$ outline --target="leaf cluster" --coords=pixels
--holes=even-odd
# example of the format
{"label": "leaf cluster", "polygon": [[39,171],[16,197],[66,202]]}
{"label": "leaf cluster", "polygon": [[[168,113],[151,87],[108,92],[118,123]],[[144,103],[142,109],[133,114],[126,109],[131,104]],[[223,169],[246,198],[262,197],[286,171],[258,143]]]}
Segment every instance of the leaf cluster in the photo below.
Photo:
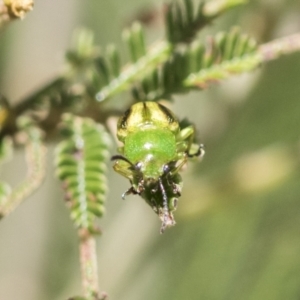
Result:
{"label": "leaf cluster", "polygon": [[[15,189],[5,182],[0,182],[0,218],[9,214],[29,195],[40,186],[45,174],[45,160],[44,131],[58,133],[58,124],[61,124],[63,139],[56,147],[55,158],[56,174],[62,184],[67,205],[70,210],[71,219],[79,232],[84,232],[91,236],[100,232],[97,224],[98,218],[103,215],[107,191],[106,170],[106,162],[109,155],[110,138],[104,126],[96,122],[100,120],[104,123],[111,114],[105,105],[105,101],[124,92],[130,92],[131,102],[146,101],[171,100],[174,95],[207,88],[212,83],[225,79],[230,76],[255,69],[265,59],[253,39],[236,28],[203,39],[199,34],[200,30],[211,23],[216,18],[226,11],[244,2],[244,0],[214,0],[210,1],[172,0],[164,9],[165,38],[147,46],[145,32],[140,24],[136,22],[122,33],[129,55],[129,61],[124,61],[123,55],[113,44],[101,49],[95,44],[94,35],[89,30],[81,29],[76,32],[73,48],[65,53],[66,65],[64,71],[50,82],[13,107],[0,94],[0,161],[5,162],[11,155],[13,146],[20,144],[24,146],[27,166],[27,175]],[[163,184],[167,187],[165,193],[175,210],[178,194],[168,182],[167,178],[163,178]],[[163,199],[153,197],[153,185],[140,195],[153,207],[153,199],[159,208]],[[181,177],[177,173],[170,179],[181,188]],[[280,56],[282,48],[276,44],[277,51],[275,55]],[[86,299],[84,296],[73,299]]]}
{"label": "leaf cluster", "polygon": [[66,138],[59,143],[56,149],[56,155],[55,162],[57,170],[57,177],[62,181],[65,194],[65,198],[71,211],[71,217],[77,227],[81,229],[85,229],[92,233],[100,232],[95,223],[97,217],[101,217],[104,212],[104,205],[107,189],[106,176],[105,178],[106,165],[105,163],[108,156],[108,148],[110,144],[110,140],[104,128],[99,124],[88,118],[77,117],[66,113],[63,117],[63,132]]}
{"label": "leaf cluster", "polygon": [[[97,101],[103,101],[125,90],[131,89],[134,101],[149,100],[170,99],[174,94],[187,92],[193,89],[202,89],[207,86],[209,82],[217,81],[231,75],[251,70],[258,66],[261,60],[258,54],[255,41],[235,27],[228,32],[221,32],[215,36],[209,37],[204,41],[198,37],[198,31],[207,25],[221,13],[235,5],[240,4],[242,1],[228,1],[222,6],[220,1],[214,1],[215,9],[210,8],[212,3],[201,2],[196,6],[192,0],[185,0],[181,1],[173,1],[167,6],[165,14],[166,34],[166,39],[154,45],[147,50],[145,44],[145,35],[140,25],[136,23],[130,28],[126,30],[123,36],[128,47],[131,60],[131,64],[122,69],[117,58],[119,73],[110,74],[111,79],[106,86],[100,87],[100,92],[96,95]],[[114,64],[112,59],[110,64]]]}
{"label": "leaf cluster", "polygon": [[[10,214],[17,206],[40,186],[45,174],[45,162],[46,150],[43,141],[43,133],[30,118],[23,116],[18,119],[18,135],[17,139],[19,143],[25,147],[25,156],[27,169],[27,173],[25,177],[17,186],[13,188],[6,182],[0,182],[0,218]],[[0,143],[0,158],[2,162],[10,160],[13,154],[13,140],[9,137],[4,137]]]}
{"label": "leaf cluster", "polygon": [[132,91],[136,99],[141,100],[148,100],[171,99],[172,95],[178,93],[184,93],[188,92],[192,89],[204,89],[211,83],[224,79],[232,75],[253,69],[258,65],[260,61],[256,51],[257,47],[255,41],[247,35],[241,33],[238,28],[233,28],[229,33],[222,32],[213,37],[208,37],[205,43],[201,41],[197,40],[190,44],[176,49],[168,60],[135,85]]}

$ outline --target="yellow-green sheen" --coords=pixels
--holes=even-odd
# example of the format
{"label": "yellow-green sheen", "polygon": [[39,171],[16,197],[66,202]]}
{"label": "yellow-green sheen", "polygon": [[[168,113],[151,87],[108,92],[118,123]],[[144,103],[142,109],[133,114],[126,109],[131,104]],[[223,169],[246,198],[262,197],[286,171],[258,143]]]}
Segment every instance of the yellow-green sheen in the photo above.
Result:
{"label": "yellow-green sheen", "polygon": [[140,102],[135,104],[128,110],[124,114],[119,120],[118,124],[118,128],[117,134],[120,141],[124,142],[126,137],[130,134],[140,130],[147,127],[147,126],[151,127],[152,126],[158,128],[165,128],[172,132],[172,133],[177,134],[179,130],[179,125],[177,119],[170,110],[156,102]]}
{"label": "yellow-green sheen", "polygon": [[125,155],[133,164],[140,163],[141,170],[145,177],[146,178],[151,178],[156,179],[163,174],[163,166],[176,158],[176,144],[175,135],[171,131],[166,128],[160,128],[154,127],[152,128],[141,129],[135,132],[130,133],[125,139],[124,152]]}
{"label": "yellow-green sheen", "polygon": [[115,160],[114,170],[123,176],[129,179],[131,186],[122,196],[122,200],[129,194],[140,195],[154,210],[162,220],[161,233],[168,227],[175,224],[174,216],[172,212],[176,209],[178,199],[181,195],[182,179],[178,172],[186,163],[189,157],[204,155],[201,146],[193,143],[194,137],[194,127],[190,124],[179,124],[178,120],[172,112],[166,107],[156,102],[147,101],[137,103],[133,105],[120,117],[117,127],[117,137],[124,144],[118,149],[121,155],[114,155],[111,160]]}

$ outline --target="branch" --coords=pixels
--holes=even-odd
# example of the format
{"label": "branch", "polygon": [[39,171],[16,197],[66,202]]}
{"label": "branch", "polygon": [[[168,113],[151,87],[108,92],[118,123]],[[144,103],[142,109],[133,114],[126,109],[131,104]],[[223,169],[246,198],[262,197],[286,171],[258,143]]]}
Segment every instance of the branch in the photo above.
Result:
{"label": "branch", "polygon": [[209,82],[227,78],[232,75],[241,73],[253,70],[262,64],[267,62],[273,60],[280,58],[281,56],[289,54],[300,51],[300,33],[298,33],[293,35],[281,38],[267,43],[260,46],[256,50],[246,54],[241,57],[237,57],[223,63],[219,63],[215,65],[211,68],[207,70],[202,70],[198,73],[190,74],[185,80],[185,86],[197,86],[201,88],[206,88]]}
{"label": "branch", "polygon": [[132,64],[127,67],[121,72],[119,76],[114,79],[96,95],[96,100],[101,102],[118,93],[129,88],[130,84],[135,81],[144,76],[159,65],[169,57],[171,50],[171,45],[166,42],[160,42],[153,46],[144,57],[140,58],[136,63]]}
{"label": "branch", "polygon": [[78,231],[80,240],[80,257],[81,271],[83,291],[84,297],[88,300],[93,300],[99,298],[98,274],[97,267],[97,263],[96,244],[95,237],[86,230],[82,229]]}
{"label": "branch", "polygon": [[268,62],[268,61],[276,59],[284,55],[285,55],[300,51],[300,33],[297,33],[286,37],[280,38],[262,45],[259,48],[259,54],[261,57],[261,61],[264,62]]}

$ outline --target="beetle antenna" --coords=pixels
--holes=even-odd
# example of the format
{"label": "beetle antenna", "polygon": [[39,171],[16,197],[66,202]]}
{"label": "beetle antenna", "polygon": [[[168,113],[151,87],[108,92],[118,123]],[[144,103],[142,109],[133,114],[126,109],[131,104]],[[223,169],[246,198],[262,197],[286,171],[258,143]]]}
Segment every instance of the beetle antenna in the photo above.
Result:
{"label": "beetle antenna", "polygon": [[131,162],[125,157],[121,155],[115,155],[111,157],[111,161],[117,160],[121,160],[125,161],[129,164],[135,169],[136,169],[135,165]]}

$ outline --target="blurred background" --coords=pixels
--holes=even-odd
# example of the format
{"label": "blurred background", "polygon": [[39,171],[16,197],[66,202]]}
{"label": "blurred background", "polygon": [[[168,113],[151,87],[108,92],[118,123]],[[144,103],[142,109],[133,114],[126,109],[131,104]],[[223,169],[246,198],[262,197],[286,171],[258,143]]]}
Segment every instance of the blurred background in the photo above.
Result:
{"label": "blurred background", "polygon": [[[196,124],[199,138],[206,146],[206,155],[201,163],[191,163],[183,173],[184,187],[175,216],[178,225],[159,235],[160,221],[142,199],[132,196],[121,202],[121,195],[129,186],[128,182],[109,168],[109,183],[110,191],[107,202],[107,213],[101,221],[103,234],[98,240],[99,286],[108,293],[111,300],[183,300],[283,300],[300,300],[300,53],[287,56],[263,66],[257,71],[236,77],[213,86],[209,90],[176,97],[172,107],[179,117],[187,117]],[[122,50],[121,30],[137,18],[143,21],[150,42],[162,37],[161,1],[147,0],[107,1],[99,0],[77,1],[44,0],[36,1],[34,9],[24,20],[12,23],[0,33],[0,93],[16,103],[62,71],[65,50],[70,47],[73,30],[83,26],[93,30],[98,44],[102,46],[115,42]],[[81,293],[77,237],[65,206],[59,182],[54,178],[53,161],[53,145],[49,144],[47,177],[43,186],[11,215],[0,223],[0,300],[61,300]],[[238,25],[262,43],[300,31],[300,2],[291,0],[260,0],[235,9],[220,18],[202,32],[203,36]],[[1,178],[16,185],[25,173],[23,152],[18,149],[12,162],[1,167]]]}

